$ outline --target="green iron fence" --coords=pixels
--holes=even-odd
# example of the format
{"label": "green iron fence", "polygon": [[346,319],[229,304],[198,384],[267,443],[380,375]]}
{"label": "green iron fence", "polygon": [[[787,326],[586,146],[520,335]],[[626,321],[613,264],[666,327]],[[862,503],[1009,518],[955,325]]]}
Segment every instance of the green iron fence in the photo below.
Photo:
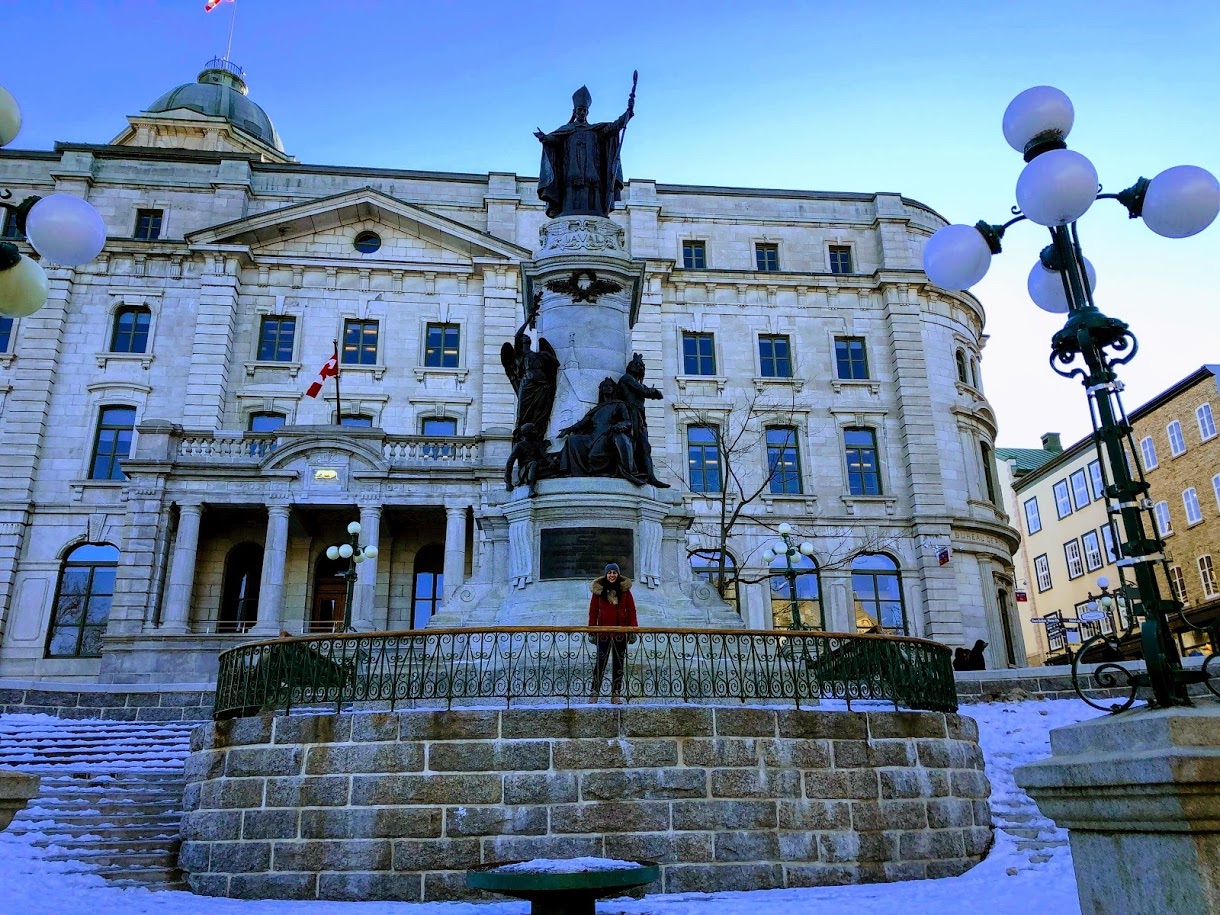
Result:
{"label": "green iron fence", "polygon": [[823,699],[881,700],[912,709],[956,711],[957,699],[949,647],[917,638],[796,631],[512,627],[496,628],[429,629],[409,632],[290,637],[243,645],[221,653],[214,711],[215,719],[249,716],[276,710],[359,703],[445,703],[470,700],[584,700],[592,694],[598,640],[618,639],[626,651],[626,664],[621,691],[622,699],[691,702],[724,700],[793,702],[797,707]]}

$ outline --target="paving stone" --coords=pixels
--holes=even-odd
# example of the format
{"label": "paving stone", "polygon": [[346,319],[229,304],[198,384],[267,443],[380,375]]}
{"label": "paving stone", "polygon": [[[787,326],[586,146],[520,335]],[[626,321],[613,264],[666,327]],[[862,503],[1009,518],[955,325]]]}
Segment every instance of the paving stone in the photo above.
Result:
{"label": "paving stone", "polygon": [[247,899],[271,899],[284,900],[317,898],[318,875],[311,873],[292,874],[288,873],[266,874],[234,874],[230,880],[229,895],[236,898]]}

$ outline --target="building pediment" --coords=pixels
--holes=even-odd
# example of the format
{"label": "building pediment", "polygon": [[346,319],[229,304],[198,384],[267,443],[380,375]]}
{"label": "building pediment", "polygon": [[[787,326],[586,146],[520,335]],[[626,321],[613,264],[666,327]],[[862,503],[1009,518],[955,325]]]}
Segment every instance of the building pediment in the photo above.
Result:
{"label": "building pediment", "polygon": [[387,471],[389,466],[382,454],[383,433],[379,430],[355,430],[345,427],[342,434],[330,427],[286,426],[280,432],[282,443],[264,461],[262,470],[295,470],[305,478],[314,478],[314,469],[328,467],[342,467],[345,471]]}
{"label": "building pediment", "polygon": [[[247,247],[253,257],[295,254],[312,254],[311,247],[319,244],[333,255],[333,248],[326,248],[327,237],[353,226],[375,224],[419,242],[419,258],[452,263],[491,262],[514,263],[532,256],[528,250],[413,204],[405,202],[370,187],[359,189],[266,212],[188,234],[186,240],[195,248],[238,245]],[[381,259],[377,253],[361,256],[353,248],[352,255],[372,264]]]}

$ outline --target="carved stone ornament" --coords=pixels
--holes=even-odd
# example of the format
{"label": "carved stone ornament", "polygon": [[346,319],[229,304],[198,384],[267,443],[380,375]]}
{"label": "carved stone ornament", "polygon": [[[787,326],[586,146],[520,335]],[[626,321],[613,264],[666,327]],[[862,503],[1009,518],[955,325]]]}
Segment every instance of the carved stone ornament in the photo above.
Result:
{"label": "carved stone ornament", "polygon": [[623,288],[619,283],[599,279],[593,270],[575,270],[567,280],[547,282],[546,287],[551,292],[571,296],[573,303],[595,303],[598,297],[603,294],[620,292]]}
{"label": "carved stone ornament", "polygon": [[615,252],[625,252],[625,232],[623,228],[608,219],[571,217],[557,219],[542,225],[539,231],[540,243],[539,255],[574,251]]}

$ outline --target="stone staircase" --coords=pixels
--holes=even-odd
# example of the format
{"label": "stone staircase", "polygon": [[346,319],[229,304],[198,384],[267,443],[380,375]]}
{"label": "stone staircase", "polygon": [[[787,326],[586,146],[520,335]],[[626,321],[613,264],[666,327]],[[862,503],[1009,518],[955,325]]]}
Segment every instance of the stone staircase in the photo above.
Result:
{"label": "stone staircase", "polygon": [[47,858],[85,863],[100,875],[124,885],[138,885],[156,889],[186,889],[177,866],[185,762],[193,722],[165,723],[62,719],[41,715],[0,715],[0,764],[42,776],[40,794],[15,817],[8,831],[29,836],[34,844],[48,849]]}

